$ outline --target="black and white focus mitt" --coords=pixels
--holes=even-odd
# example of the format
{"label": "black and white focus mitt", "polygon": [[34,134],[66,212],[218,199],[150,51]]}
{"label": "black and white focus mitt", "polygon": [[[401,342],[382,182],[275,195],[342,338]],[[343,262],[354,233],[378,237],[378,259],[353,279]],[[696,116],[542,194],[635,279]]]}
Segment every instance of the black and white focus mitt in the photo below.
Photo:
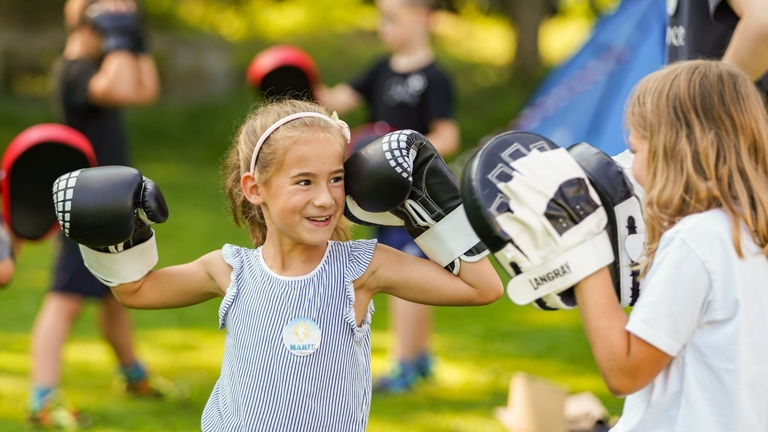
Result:
{"label": "black and white focus mitt", "polygon": [[[569,146],[568,151],[584,170],[593,186],[599,195],[608,216],[608,224],[607,229],[616,259],[608,268],[620,303],[624,307],[633,306],[639,297],[640,291],[639,270],[638,265],[645,251],[645,227],[642,211],[642,188],[635,180],[631,170],[633,155],[628,151],[612,157],[587,143],[583,142]],[[548,295],[536,301],[533,305],[541,310],[571,309],[576,306],[574,291],[570,289],[559,293]]]}
{"label": "black and white focus mitt", "polygon": [[[504,269],[512,278],[507,286],[507,295],[518,305],[531,304],[540,309],[566,309],[575,306],[571,287],[580,280],[603,267],[614,264],[616,252],[613,219],[606,208],[588,173],[567,150],[561,148],[546,138],[532,133],[512,131],[503,133],[493,138],[470,159],[462,177],[462,196],[470,223]],[[614,280],[618,297],[622,297],[621,284]]]}

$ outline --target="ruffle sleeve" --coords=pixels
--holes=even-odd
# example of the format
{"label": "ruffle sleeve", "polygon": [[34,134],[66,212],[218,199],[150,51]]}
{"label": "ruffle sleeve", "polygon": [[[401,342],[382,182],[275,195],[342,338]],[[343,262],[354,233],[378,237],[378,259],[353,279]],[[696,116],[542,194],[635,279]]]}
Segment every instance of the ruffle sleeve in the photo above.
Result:
{"label": "ruffle sleeve", "polygon": [[347,306],[345,314],[345,321],[352,327],[355,332],[355,338],[365,337],[369,332],[373,313],[375,312],[373,301],[369,303],[367,310],[360,327],[357,326],[354,309],[355,295],[355,291],[353,281],[357,279],[365,273],[371,261],[377,241],[374,238],[369,240],[357,240],[344,243],[348,248],[347,264],[345,268],[344,277],[347,302]]}
{"label": "ruffle sleeve", "polygon": [[222,249],[222,255],[226,263],[232,267],[230,279],[230,284],[222,301],[219,310],[219,329],[224,329],[226,326],[226,320],[227,314],[238,293],[238,285],[236,281],[241,272],[243,265],[243,254],[246,249],[229,244],[225,244]]}

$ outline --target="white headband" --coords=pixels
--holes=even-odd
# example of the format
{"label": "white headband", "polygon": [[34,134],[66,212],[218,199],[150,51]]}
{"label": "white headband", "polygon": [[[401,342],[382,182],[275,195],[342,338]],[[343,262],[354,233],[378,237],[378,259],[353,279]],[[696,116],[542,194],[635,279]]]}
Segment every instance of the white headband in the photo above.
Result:
{"label": "white headband", "polygon": [[255,168],[257,157],[261,147],[268,137],[279,127],[293,120],[305,117],[316,117],[324,119],[332,123],[341,129],[342,133],[348,145],[351,138],[349,127],[346,122],[339,120],[335,111],[331,117],[315,112],[300,112],[285,117],[276,122],[267,129],[260,137],[254,149],[250,166],[250,173],[255,175]]}

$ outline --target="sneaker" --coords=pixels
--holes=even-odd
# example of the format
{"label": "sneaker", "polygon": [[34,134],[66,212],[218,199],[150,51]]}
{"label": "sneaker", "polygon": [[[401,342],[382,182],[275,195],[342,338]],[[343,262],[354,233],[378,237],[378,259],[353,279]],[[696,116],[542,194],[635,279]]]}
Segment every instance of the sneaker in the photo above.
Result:
{"label": "sneaker", "polygon": [[433,374],[433,367],[434,359],[431,355],[427,354],[420,354],[414,361],[418,373],[421,378],[426,380],[431,378]]}
{"label": "sneaker", "polygon": [[39,429],[51,429],[69,431],[76,431],[86,429],[92,425],[92,421],[87,417],[70,407],[66,406],[58,396],[53,395],[48,397],[44,406],[39,410],[31,413],[28,420],[32,428]]}
{"label": "sneaker", "polygon": [[133,396],[151,398],[159,398],[171,400],[182,400],[188,398],[189,393],[187,388],[171,380],[155,374],[151,374],[147,378],[137,381],[125,384],[125,391],[129,394]]}
{"label": "sneaker", "polygon": [[409,391],[421,380],[428,380],[432,375],[433,358],[427,354],[422,354],[410,362],[399,361],[397,365],[390,375],[380,378],[373,383],[373,392],[384,393],[404,393]]}

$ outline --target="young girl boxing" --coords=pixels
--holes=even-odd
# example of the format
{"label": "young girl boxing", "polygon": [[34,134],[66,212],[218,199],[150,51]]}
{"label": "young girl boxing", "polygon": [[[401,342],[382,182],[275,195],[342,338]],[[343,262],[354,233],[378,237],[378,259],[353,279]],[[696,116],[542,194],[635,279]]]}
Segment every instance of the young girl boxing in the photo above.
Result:
{"label": "young girl boxing", "polygon": [[[111,286],[119,301],[131,308],[170,308],[188,306],[220,296],[219,325],[227,331],[221,373],[202,414],[202,429],[206,431],[269,430],[365,431],[371,402],[370,327],[374,296],[382,292],[416,302],[435,305],[483,305],[497,300],[504,290],[497,273],[479,248],[461,207],[456,205],[457,182],[446,176],[449,172],[426,139],[410,130],[394,136],[392,144],[408,146],[396,158],[411,175],[411,182],[383,156],[381,144],[363,156],[343,160],[349,135],[348,126],[315,103],[284,100],[262,106],[245,120],[223,166],[225,187],[235,220],[248,228],[254,248],[226,245],[189,263],[152,270],[157,260],[153,231],[147,223],[164,221],[169,213],[157,185],[129,167],[110,167],[82,170],[60,178],[55,188],[59,219],[66,234],[78,242],[89,269]],[[398,217],[437,263],[403,253],[373,240],[349,240],[344,228],[345,200],[355,207],[351,217],[365,223],[390,223]],[[358,182],[352,198],[345,189],[345,175],[380,180],[366,186]],[[413,225],[412,211],[422,216],[431,213],[432,228]],[[386,201],[396,205],[392,210],[379,213],[362,210]],[[438,182],[425,185],[420,180],[436,176]]]}

